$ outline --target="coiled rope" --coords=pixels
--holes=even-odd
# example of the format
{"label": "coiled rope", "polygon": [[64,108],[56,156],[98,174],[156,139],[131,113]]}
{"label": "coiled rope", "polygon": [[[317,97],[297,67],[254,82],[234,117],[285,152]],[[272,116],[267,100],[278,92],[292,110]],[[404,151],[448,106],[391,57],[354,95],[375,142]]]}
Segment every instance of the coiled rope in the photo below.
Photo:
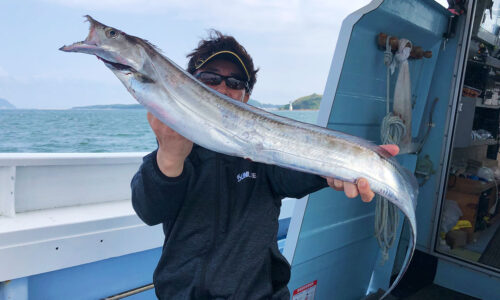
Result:
{"label": "coiled rope", "polygon": [[[396,238],[396,233],[399,220],[399,213],[394,205],[381,196],[377,195],[375,217],[375,235],[382,252],[382,264],[388,259],[388,251],[393,245]],[[390,36],[388,36],[386,42],[386,49],[384,53],[384,63],[387,67],[386,108],[386,115],[383,120],[381,126],[381,139],[383,144],[399,144],[402,137],[406,135],[407,128],[403,121],[400,117],[395,115],[390,112],[390,76],[394,71],[397,62],[405,58],[394,59],[390,43]]]}

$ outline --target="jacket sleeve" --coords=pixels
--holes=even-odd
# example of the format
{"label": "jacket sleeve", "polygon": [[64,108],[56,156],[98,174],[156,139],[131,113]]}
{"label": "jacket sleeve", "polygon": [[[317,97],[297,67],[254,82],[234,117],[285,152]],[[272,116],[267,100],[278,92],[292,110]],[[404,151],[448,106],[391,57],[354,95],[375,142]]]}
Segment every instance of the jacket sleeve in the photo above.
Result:
{"label": "jacket sleeve", "polygon": [[276,166],[272,165],[267,165],[267,174],[271,187],[276,195],[282,197],[301,198],[311,193],[328,186],[326,179],[316,175],[301,172]]}
{"label": "jacket sleeve", "polygon": [[148,225],[155,225],[167,221],[173,220],[176,216],[184,200],[187,190],[189,179],[194,171],[189,159],[186,159],[182,173],[177,177],[167,177],[159,169],[156,159],[156,150],[143,158],[143,162],[139,169],[131,181],[132,201],[133,208],[139,217]]}

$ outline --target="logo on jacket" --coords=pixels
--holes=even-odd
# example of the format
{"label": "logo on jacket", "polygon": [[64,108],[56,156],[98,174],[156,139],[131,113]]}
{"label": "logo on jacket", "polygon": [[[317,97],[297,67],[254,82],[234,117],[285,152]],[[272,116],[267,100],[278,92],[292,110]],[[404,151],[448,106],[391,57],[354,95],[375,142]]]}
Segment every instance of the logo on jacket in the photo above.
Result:
{"label": "logo on jacket", "polygon": [[256,173],[250,173],[250,171],[247,171],[236,175],[237,181],[237,182],[241,182],[243,180],[247,178],[253,178],[253,179],[257,178]]}

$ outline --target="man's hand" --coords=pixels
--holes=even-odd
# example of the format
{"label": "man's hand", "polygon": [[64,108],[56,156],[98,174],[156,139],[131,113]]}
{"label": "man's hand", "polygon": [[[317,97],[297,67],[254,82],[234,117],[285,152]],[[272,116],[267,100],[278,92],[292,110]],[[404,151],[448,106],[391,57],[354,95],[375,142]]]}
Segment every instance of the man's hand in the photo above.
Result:
{"label": "man's hand", "polygon": [[157,160],[158,166],[162,173],[169,177],[174,177],[178,176],[182,173],[185,159],[188,156],[192,149],[193,143],[176,132],[162,122],[149,112],[147,114],[147,118],[150,125],[157,138],[159,146],[157,154]]}
{"label": "man's hand", "polygon": [[[326,178],[329,186],[338,191],[344,191],[346,196],[350,198],[354,198],[360,195],[363,202],[370,202],[376,194],[372,191],[368,182],[365,178],[359,178],[356,184],[348,182],[344,182],[340,180],[332,178]],[[396,145],[381,145],[382,149],[383,148],[393,156],[397,155],[399,152],[399,147]]]}

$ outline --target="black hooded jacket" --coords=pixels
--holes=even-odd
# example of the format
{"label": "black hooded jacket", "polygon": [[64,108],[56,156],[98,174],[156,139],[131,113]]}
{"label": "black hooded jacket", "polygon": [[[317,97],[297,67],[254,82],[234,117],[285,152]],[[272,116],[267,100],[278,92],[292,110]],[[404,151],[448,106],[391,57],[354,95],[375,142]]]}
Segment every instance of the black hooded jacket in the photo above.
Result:
{"label": "black hooded jacket", "polygon": [[148,225],[163,223],[165,238],[162,255],[153,276],[157,296],[161,299],[290,299],[287,284],[290,278],[290,266],[279,250],[277,244],[278,220],[282,199],[286,197],[299,198],[327,186],[326,180],[320,177],[217,153],[195,145],[185,162],[182,174],[174,178],[167,177],[159,170],[156,160],[156,151],[144,157],[142,165],[132,180],[132,204],[138,216]]}

